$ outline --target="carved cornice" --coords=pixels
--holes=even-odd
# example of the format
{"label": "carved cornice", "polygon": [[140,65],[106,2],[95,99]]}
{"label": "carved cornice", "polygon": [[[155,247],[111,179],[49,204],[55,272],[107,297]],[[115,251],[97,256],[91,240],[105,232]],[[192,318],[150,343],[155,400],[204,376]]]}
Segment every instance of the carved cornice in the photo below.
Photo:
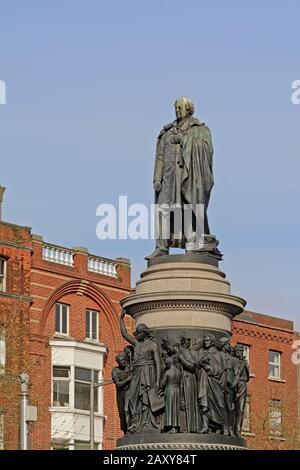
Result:
{"label": "carved cornice", "polygon": [[227,315],[231,317],[239,313],[241,309],[234,305],[230,305],[225,303],[211,301],[179,300],[166,300],[164,301],[156,301],[144,302],[136,305],[128,306],[126,310],[133,316],[139,315],[146,312],[158,311],[167,310],[199,310],[204,311],[221,313]]}
{"label": "carved cornice", "polygon": [[266,340],[279,342],[287,344],[292,344],[296,336],[292,332],[290,335],[294,337],[292,338],[288,338],[280,335],[267,333],[260,330],[259,331],[255,331],[250,329],[244,328],[237,328],[235,325],[233,328],[233,334],[237,334],[244,335],[256,338],[264,339]]}

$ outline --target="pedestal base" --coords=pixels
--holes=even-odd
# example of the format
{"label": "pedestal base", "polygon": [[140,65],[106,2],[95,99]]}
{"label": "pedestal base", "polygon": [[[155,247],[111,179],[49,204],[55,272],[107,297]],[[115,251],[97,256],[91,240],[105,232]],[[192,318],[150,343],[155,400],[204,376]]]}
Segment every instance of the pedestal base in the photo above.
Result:
{"label": "pedestal base", "polygon": [[139,434],[123,437],[117,441],[117,450],[198,450],[246,450],[247,448],[245,439],[236,437],[226,436],[214,434],[187,434],[180,433],[176,434],[156,433],[151,434]]}

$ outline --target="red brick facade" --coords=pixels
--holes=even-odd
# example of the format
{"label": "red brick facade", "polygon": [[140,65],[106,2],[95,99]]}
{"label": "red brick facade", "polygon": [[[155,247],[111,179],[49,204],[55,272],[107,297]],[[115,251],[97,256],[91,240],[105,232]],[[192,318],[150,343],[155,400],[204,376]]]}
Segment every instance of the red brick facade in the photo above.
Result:
{"label": "red brick facade", "polygon": [[[108,273],[91,272],[88,268],[89,255],[86,249],[78,248],[72,249],[73,265],[70,266],[44,259],[43,250],[44,244],[41,237],[31,236],[30,229],[0,222],[0,257],[7,259],[7,279],[5,292],[0,292],[0,326],[5,328],[6,340],[6,357],[5,380],[0,380],[0,411],[4,411],[5,426],[4,449],[15,449],[19,448],[19,390],[18,375],[25,371],[29,374],[31,382],[30,391],[30,404],[38,407],[38,421],[30,426],[30,449],[51,449],[51,443],[51,384],[52,374],[50,338],[55,337],[55,303],[63,303],[69,305],[69,330],[66,340],[74,340],[79,344],[86,342],[86,310],[90,309],[99,312],[99,343],[105,345],[107,352],[104,359],[103,380],[110,379],[111,370],[115,365],[114,355],[121,350],[125,344],[119,333],[119,316],[120,310],[119,301],[130,293],[130,264],[124,259],[113,260],[97,259],[116,269],[114,277]],[[104,415],[108,417],[104,424],[103,448],[113,448],[119,433],[119,420],[115,402],[115,391],[113,385],[106,385],[104,392]]]}
{"label": "red brick facade", "polygon": [[0,222],[0,256],[5,262],[5,288],[0,293],[0,332],[5,340],[6,351],[5,364],[0,375],[0,411],[2,418],[0,425],[1,441],[4,433],[4,449],[17,449],[19,445],[19,412],[20,386],[18,382],[18,375],[29,369],[29,333],[30,305],[31,301],[30,294],[30,278],[31,246],[30,229],[26,227],[21,227],[11,224]]}
{"label": "red brick facade", "polygon": [[[293,342],[299,340],[299,334],[293,330],[293,322],[279,318],[246,311],[233,321],[232,329],[233,335],[232,344],[240,343],[249,346],[249,358],[251,378],[248,389],[250,404],[250,430],[246,435],[249,447],[253,449],[292,449],[299,448],[298,396],[297,385],[297,367],[292,361],[292,354],[296,350],[292,348]],[[277,401],[281,408],[281,436],[271,435],[269,425],[270,401]],[[269,378],[269,351],[274,351],[280,353],[280,378]]]}

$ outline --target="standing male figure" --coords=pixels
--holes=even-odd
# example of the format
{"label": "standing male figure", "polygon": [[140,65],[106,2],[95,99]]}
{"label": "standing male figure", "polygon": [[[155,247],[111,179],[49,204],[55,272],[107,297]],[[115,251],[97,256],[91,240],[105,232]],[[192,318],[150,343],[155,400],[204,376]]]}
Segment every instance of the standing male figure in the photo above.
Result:
{"label": "standing male figure", "polygon": [[[169,253],[169,247],[185,247],[187,252],[192,251],[200,251],[205,243],[205,236],[210,234],[207,216],[207,211],[211,190],[214,184],[212,167],[213,147],[209,128],[194,117],[194,104],[189,98],[183,97],[176,100],[175,104],[176,120],[164,126],[158,137],[156,152],[156,158],[153,182],[156,198],[156,247],[154,253],[146,258],[147,259]],[[217,247],[216,239],[211,246],[211,237],[207,237],[210,242],[210,250]],[[174,215],[174,219],[171,223],[172,211]]]}
{"label": "standing male figure", "polygon": [[127,359],[126,354],[124,353],[118,353],[115,358],[117,363],[117,367],[112,368],[112,379],[116,387],[117,399],[117,403],[120,420],[120,426],[125,435],[127,433],[127,429],[130,424],[128,409],[128,394],[129,386],[131,378],[131,373]]}
{"label": "standing male figure", "polygon": [[247,362],[244,358],[244,350],[242,345],[238,344],[235,347],[235,352],[238,362],[238,375],[237,388],[235,396],[235,414],[236,412],[235,421],[235,435],[240,437],[243,422],[244,412],[246,404],[247,394],[247,384],[250,379],[249,367]]}

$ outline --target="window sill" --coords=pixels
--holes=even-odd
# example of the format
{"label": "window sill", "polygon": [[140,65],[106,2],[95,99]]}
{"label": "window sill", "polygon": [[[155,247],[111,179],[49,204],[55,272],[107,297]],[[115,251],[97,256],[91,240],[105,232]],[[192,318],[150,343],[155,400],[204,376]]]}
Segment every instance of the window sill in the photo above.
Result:
{"label": "window sill", "polygon": [[69,336],[68,334],[61,333],[57,332],[56,331],[52,337],[53,338],[63,339],[71,341],[74,341],[74,338]]}
{"label": "window sill", "polygon": [[286,383],[286,380],[274,377],[268,377],[268,380],[279,383]]}
{"label": "window sill", "polygon": [[97,339],[95,339],[85,338],[83,342],[86,343],[94,345],[100,345],[103,343],[99,343],[101,342]]}
{"label": "window sill", "polygon": [[[60,407],[52,406],[48,408],[50,412],[59,412],[66,413],[79,414],[83,415],[90,416],[90,411],[88,410],[82,410],[69,407],[59,406]],[[95,410],[94,415],[96,417],[97,417],[105,419],[105,416],[100,412],[96,412]]]}
{"label": "window sill", "polygon": [[269,436],[269,440],[273,440],[286,441],[287,439],[281,436]]}
{"label": "window sill", "polygon": [[255,433],[250,432],[242,431],[242,433],[240,433],[244,436],[249,437],[255,437]]}

